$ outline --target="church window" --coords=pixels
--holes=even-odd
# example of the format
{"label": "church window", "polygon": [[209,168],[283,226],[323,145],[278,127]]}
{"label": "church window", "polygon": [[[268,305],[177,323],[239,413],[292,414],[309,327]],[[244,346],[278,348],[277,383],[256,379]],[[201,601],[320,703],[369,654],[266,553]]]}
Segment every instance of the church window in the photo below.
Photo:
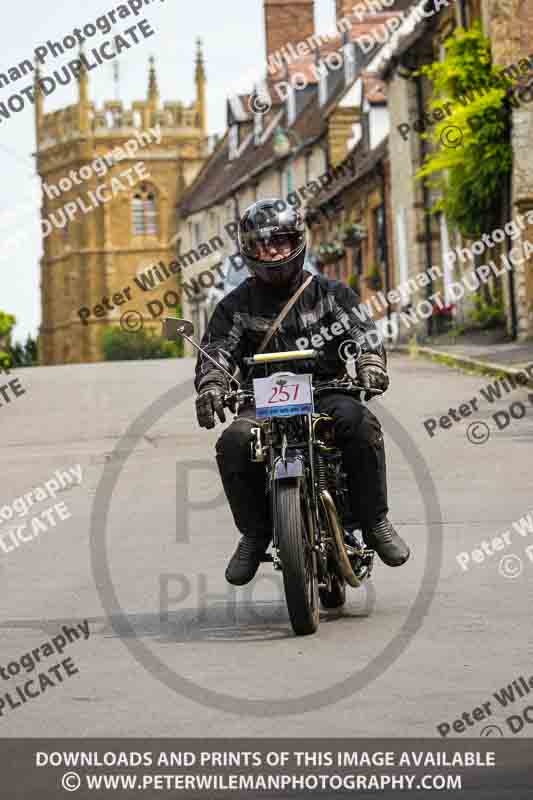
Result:
{"label": "church window", "polygon": [[142,184],[135,193],[132,200],[133,228],[134,235],[154,235],[158,233],[156,196],[153,188],[146,184]]}

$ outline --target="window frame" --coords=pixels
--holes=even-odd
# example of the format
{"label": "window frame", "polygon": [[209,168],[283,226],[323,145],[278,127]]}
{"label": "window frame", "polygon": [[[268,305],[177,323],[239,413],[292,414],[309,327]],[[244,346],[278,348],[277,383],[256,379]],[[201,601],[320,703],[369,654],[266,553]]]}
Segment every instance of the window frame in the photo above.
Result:
{"label": "window frame", "polygon": [[[157,198],[157,192],[152,184],[142,182],[135,190],[132,196],[131,202],[132,216],[132,228],[134,236],[159,236],[159,206]],[[139,195],[146,195],[143,197]]]}

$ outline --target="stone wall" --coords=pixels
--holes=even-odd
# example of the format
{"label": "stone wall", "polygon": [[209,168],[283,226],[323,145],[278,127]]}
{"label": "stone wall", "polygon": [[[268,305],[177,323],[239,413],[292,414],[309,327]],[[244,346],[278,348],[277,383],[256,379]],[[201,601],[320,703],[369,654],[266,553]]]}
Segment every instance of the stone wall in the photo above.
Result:
{"label": "stone wall", "polygon": [[[529,0],[488,0],[486,6],[490,23],[490,34],[492,42],[493,58],[496,64],[507,66],[533,54],[533,3]],[[533,208],[533,107],[531,103],[522,103],[520,107],[513,110],[512,130],[513,160],[512,189],[512,215],[523,213]],[[515,268],[515,298],[518,320],[518,339],[533,338],[533,258]],[[533,224],[523,234],[533,243]]]}
{"label": "stone wall", "polygon": [[[391,118],[390,151],[392,230],[392,242],[394,257],[395,271],[392,283],[393,288],[427,269],[425,244],[426,238],[422,183],[414,178],[421,164],[422,151],[420,134],[411,129],[406,141],[397,130],[397,126],[406,122],[412,125],[418,117],[416,87],[413,81],[404,79],[396,72],[390,81],[388,87],[388,106]],[[432,228],[434,234],[432,266],[440,264],[438,229],[433,219]],[[422,322],[417,328],[409,329],[405,326],[401,327],[400,335],[401,341],[410,338],[416,330],[423,335],[428,327]],[[419,291],[419,299],[425,296],[425,289]],[[402,263],[407,265],[406,274],[401,267]],[[404,249],[401,245],[402,233],[403,229]],[[412,303],[417,299],[413,295]]]}

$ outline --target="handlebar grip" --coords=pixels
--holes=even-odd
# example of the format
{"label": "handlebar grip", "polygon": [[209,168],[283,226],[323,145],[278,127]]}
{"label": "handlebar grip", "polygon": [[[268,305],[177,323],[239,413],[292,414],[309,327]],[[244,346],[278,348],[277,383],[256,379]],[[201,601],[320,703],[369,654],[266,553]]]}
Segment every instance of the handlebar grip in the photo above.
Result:
{"label": "handlebar grip", "polygon": [[292,360],[314,360],[318,355],[316,350],[312,349],[306,350],[286,351],[271,353],[265,353],[257,354],[253,356],[244,358],[245,364],[248,366],[255,364],[268,363],[279,361]]}

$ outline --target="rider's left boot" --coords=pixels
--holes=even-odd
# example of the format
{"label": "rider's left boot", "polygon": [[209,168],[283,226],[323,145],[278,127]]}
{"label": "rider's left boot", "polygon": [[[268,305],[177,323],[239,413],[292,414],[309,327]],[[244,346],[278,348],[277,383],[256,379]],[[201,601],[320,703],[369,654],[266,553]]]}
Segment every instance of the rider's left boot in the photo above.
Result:
{"label": "rider's left boot", "polygon": [[363,539],[366,545],[376,551],[383,562],[387,565],[392,567],[404,564],[408,559],[410,555],[410,549],[406,543],[397,533],[387,517],[385,517],[369,530],[363,531]]}

